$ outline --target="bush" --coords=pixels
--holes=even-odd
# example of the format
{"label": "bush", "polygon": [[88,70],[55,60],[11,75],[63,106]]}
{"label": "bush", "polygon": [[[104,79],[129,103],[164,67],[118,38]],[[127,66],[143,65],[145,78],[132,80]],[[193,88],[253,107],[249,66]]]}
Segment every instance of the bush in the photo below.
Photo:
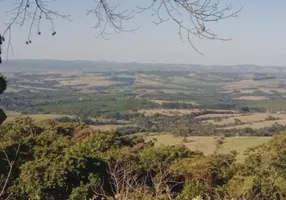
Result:
{"label": "bush", "polygon": [[267,121],[279,120],[281,118],[277,117],[274,117],[270,115],[264,119]]}
{"label": "bush", "polygon": [[7,82],[6,77],[4,77],[1,73],[0,75],[0,94],[2,94],[7,88]]}
{"label": "bush", "polygon": [[182,140],[183,143],[187,143],[188,142],[187,137],[184,137]]}
{"label": "bush", "polygon": [[220,117],[215,117],[214,120],[216,122],[221,122],[222,120],[222,118]]}
{"label": "bush", "polygon": [[242,106],[242,108],[241,106],[239,110],[242,112],[250,112],[250,111],[249,107],[245,106]]}
{"label": "bush", "polygon": [[219,146],[223,144],[225,142],[220,138],[216,140],[216,145]]}

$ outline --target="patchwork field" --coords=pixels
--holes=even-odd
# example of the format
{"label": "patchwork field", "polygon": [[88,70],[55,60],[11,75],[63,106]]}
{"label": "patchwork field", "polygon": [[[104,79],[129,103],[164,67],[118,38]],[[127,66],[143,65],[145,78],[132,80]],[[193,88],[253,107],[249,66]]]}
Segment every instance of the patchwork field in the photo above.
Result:
{"label": "patchwork field", "polygon": [[[254,129],[252,135],[274,135],[281,131],[286,130],[286,70],[264,68],[264,74],[258,73],[262,68],[244,68],[239,66],[227,67],[215,66],[217,67],[204,68],[200,66],[178,66],[164,69],[160,66],[137,70],[133,67],[134,63],[131,68],[128,64],[115,68],[104,67],[97,71],[90,68],[84,70],[45,72],[9,73],[9,87],[3,96],[2,107],[5,111],[10,110],[14,112],[8,112],[8,121],[21,117],[28,116],[37,121],[60,118],[68,116],[75,119],[65,119],[73,122],[79,119],[89,123],[94,130],[109,131],[113,130],[120,131],[125,135],[152,133],[145,137],[148,141],[155,137],[157,140],[156,145],[171,145],[184,143],[190,149],[204,152],[207,156],[216,151],[220,153],[227,153],[233,150],[239,151],[239,160],[243,158],[242,152],[250,146],[260,144],[269,139],[262,137],[226,137],[221,145],[217,147],[217,139],[212,135],[239,136],[249,135],[242,129],[248,127]],[[204,111],[201,116],[195,117],[188,115],[195,112],[198,114]],[[182,142],[182,136],[186,136],[187,141]],[[277,126],[271,127],[277,123],[285,127]],[[168,132],[169,134],[159,135],[163,132]],[[157,117],[157,113],[163,115]],[[129,70],[124,69],[127,65]],[[104,65],[101,62],[98,66]],[[192,135],[201,135],[196,137]]]}
{"label": "patchwork field", "polygon": [[278,88],[280,87],[272,88],[273,87],[265,88],[261,87],[257,89],[260,89],[258,90],[265,92],[266,93],[273,94],[273,92],[284,93],[286,93],[286,88]]}
{"label": "patchwork field", "polygon": [[163,80],[156,76],[140,75],[136,75],[135,80],[135,85],[140,87],[153,86],[163,86]]}
{"label": "patchwork field", "polygon": [[229,84],[224,87],[226,89],[237,90],[241,90],[255,87],[257,86],[257,82],[256,82],[253,80],[240,80],[242,81],[234,82],[233,82]]}
{"label": "patchwork field", "polygon": [[96,75],[83,73],[84,74],[78,74],[77,76],[70,78],[62,78],[58,79],[59,83],[58,87],[59,86],[72,86],[78,88],[86,88],[102,86],[108,86],[112,85],[113,82],[111,80],[107,79],[107,77],[100,74]]}

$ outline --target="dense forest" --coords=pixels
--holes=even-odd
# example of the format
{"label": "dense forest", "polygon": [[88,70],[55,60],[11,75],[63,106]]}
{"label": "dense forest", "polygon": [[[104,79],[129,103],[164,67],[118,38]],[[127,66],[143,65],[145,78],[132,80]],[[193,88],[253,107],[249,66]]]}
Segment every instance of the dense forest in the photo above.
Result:
{"label": "dense forest", "polygon": [[266,144],[251,148],[246,152],[247,156],[243,163],[236,163],[236,151],[228,154],[213,154],[205,157],[202,153],[191,151],[182,145],[164,146],[155,146],[152,141],[146,142],[138,136],[125,136],[112,132],[94,131],[86,125],[80,122],[68,123],[63,123],[47,120],[39,124],[28,118],[23,118],[6,123],[0,127],[1,162],[0,175],[1,199],[39,199],[69,199],[73,200],[92,199],[110,199],[124,200],[141,199],[145,200],[194,199],[286,199],[286,173],[285,169],[286,161],[285,157],[286,151],[286,134],[282,133],[276,136]]}

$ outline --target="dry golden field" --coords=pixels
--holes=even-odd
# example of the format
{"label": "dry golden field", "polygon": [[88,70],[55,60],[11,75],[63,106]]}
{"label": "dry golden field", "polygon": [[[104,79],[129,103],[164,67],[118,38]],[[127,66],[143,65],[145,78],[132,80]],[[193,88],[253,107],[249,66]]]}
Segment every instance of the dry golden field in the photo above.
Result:
{"label": "dry golden field", "polygon": [[[228,118],[223,119],[220,121],[215,121],[214,119],[208,120],[206,121],[209,123],[219,125],[226,125],[235,123],[236,120],[238,120],[243,123],[248,123],[261,122],[266,120],[266,118],[270,116],[274,118],[285,119],[286,119],[286,114],[282,114],[264,113],[251,113],[253,114],[243,115],[233,115],[233,116],[225,114]],[[216,116],[219,117],[224,117],[224,115],[222,113],[220,116]],[[274,121],[280,121],[278,120],[271,120]],[[214,114],[213,116],[215,117]]]}
{"label": "dry golden field", "polygon": [[151,101],[158,104],[162,105],[164,103],[181,103],[194,105],[198,105],[198,103],[194,101],[174,101],[160,100],[149,100]]}
{"label": "dry golden field", "polygon": [[184,143],[182,141],[183,138],[181,137],[176,137],[172,135],[168,134],[161,134],[163,135],[146,136],[145,139],[146,141],[150,141],[151,140],[156,139],[156,145],[170,145],[183,144],[193,151],[199,151],[204,152],[205,156],[206,155],[212,154],[215,150],[216,147],[215,142],[215,138],[213,137],[203,137],[197,136],[187,137],[188,142]]}
{"label": "dry golden field", "polygon": [[18,118],[29,117],[37,122],[44,120],[50,119],[54,119],[68,116],[67,115],[53,114],[34,114],[24,115],[20,113],[8,111],[5,111],[5,112],[7,115],[8,116],[5,122],[3,123],[14,120]]}
{"label": "dry golden field", "polygon": [[269,98],[262,96],[239,96],[241,97],[234,98],[232,99],[239,100],[248,100],[257,101],[264,100],[268,100]]}
{"label": "dry golden field", "polygon": [[59,83],[59,86],[71,86],[77,88],[87,88],[99,86],[109,86],[113,84],[113,81],[106,79],[108,78],[100,74],[94,74],[82,73],[82,74],[75,76],[77,77],[67,78],[62,78],[58,79]]}
{"label": "dry golden field", "polygon": [[115,130],[118,126],[119,128],[119,125],[115,125],[110,124],[106,125],[102,125],[90,126],[91,128],[95,130],[106,131],[110,131]]}
{"label": "dry golden field", "polygon": [[256,91],[257,90],[251,90],[245,89],[247,90],[240,90],[240,94],[250,94]]}
{"label": "dry golden field", "polygon": [[[208,118],[223,117],[235,117],[243,115],[241,114],[204,114],[206,115],[201,115],[196,117],[196,119],[203,119]],[[210,122],[213,120],[209,120]]]}
{"label": "dry golden field", "polygon": [[217,150],[218,153],[229,153],[234,150],[238,152],[237,161],[242,162],[245,157],[244,152],[250,147],[260,145],[270,140],[273,137],[245,137],[247,136],[241,137],[228,137],[223,140],[223,144],[217,148],[216,143],[216,138],[211,136],[207,137],[207,136],[202,137],[198,136],[193,136],[187,137],[187,142],[182,142],[183,137],[175,137],[169,134],[164,134],[160,135],[155,135],[145,136],[145,140],[148,141],[155,139],[155,145],[170,145],[183,144],[191,150],[196,151],[200,151],[204,153],[204,155],[209,155],[213,153]]}
{"label": "dry golden field", "polygon": [[250,127],[248,128],[258,129],[268,127],[270,127],[276,123],[280,124],[281,125],[286,125],[286,119],[281,119],[281,120],[265,121],[261,122],[257,122],[249,124],[238,125],[232,126],[228,126],[221,129],[232,129],[234,128],[238,129],[245,128]]}
{"label": "dry golden field", "polygon": [[154,115],[158,113],[159,114],[161,114],[170,116],[179,115],[190,114],[194,112],[199,112],[199,109],[142,109],[137,111],[137,112],[141,113],[147,116]]}

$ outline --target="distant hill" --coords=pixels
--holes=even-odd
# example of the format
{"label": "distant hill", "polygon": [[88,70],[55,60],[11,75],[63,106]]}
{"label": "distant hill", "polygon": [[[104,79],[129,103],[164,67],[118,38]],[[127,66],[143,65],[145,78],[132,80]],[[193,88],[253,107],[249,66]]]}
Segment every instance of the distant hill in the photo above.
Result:
{"label": "distant hill", "polygon": [[66,71],[73,71],[96,72],[103,72],[126,71],[183,71],[206,72],[231,73],[253,73],[257,72],[262,73],[286,73],[286,67],[270,66],[243,65],[220,66],[216,65],[206,65],[184,64],[174,64],[140,63],[125,63],[106,61],[86,61],[76,60],[72,61],[54,60],[10,60],[6,63],[0,65],[0,72],[43,72]]}

